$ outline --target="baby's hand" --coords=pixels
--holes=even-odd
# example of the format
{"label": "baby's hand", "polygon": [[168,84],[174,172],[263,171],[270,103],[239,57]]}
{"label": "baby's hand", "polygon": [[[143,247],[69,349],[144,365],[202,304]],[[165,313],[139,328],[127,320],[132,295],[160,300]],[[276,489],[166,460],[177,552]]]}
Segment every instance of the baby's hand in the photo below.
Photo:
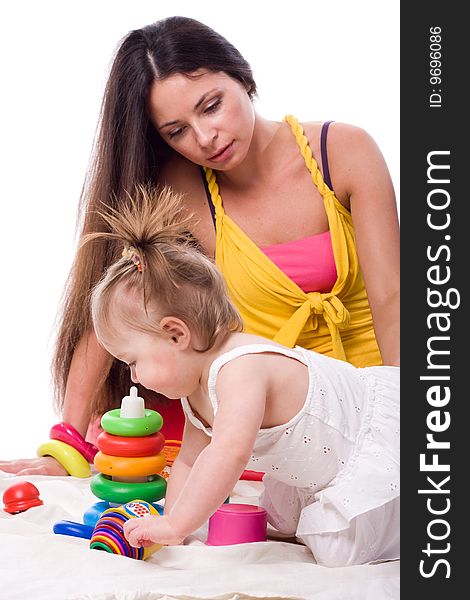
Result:
{"label": "baby's hand", "polygon": [[124,523],[124,534],[130,545],[134,547],[148,547],[156,543],[167,545],[177,545],[183,542],[184,537],[177,533],[170,521],[168,516],[164,516],[148,515],[148,516],[130,519]]}

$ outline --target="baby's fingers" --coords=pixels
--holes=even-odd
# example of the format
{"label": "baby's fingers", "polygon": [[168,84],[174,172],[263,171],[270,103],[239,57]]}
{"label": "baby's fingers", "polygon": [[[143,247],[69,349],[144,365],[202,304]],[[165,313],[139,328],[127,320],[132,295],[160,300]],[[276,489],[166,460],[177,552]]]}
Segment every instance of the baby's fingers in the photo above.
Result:
{"label": "baby's fingers", "polygon": [[125,522],[123,526],[124,533],[126,537],[131,532],[137,527],[139,526],[139,524],[138,519],[134,518],[135,519],[130,519]]}
{"label": "baby's fingers", "polygon": [[124,523],[123,529],[125,537],[129,543],[133,547],[139,547],[142,545],[141,543],[139,531],[141,528],[141,524],[139,523],[139,519],[131,519]]}

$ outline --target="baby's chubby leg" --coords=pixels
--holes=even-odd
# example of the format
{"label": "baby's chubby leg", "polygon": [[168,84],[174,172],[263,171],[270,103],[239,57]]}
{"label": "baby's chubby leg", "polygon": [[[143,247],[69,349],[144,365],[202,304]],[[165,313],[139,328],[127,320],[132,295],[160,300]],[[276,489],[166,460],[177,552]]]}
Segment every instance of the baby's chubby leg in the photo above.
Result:
{"label": "baby's chubby leg", "polygon": [[329,532],[298,536],[298,539],[310,548],[318,564],[329,567],[339,567],[363,564],[381,560],[392,560],[400,558],[400,532],[399,523],[400,499],[398,498],[369,512],[359,515],[351,521],[349,528],[335,532]]}
{"label": "baby's chubby leg", "polygon": [[284,534],[295,536],[300,516],[302,509],[307,503],[298,489],[294,487],[266,476],[263,478],[264,490],[260,498],[260,504],[267,512],[268,518],[268,522],[280,532]]}

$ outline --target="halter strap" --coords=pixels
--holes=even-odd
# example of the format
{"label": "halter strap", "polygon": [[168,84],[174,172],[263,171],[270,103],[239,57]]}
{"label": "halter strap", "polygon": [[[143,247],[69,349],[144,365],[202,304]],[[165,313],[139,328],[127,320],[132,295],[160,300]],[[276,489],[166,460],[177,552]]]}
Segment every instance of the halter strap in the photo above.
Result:
{"label": "halter strap", "polygon": [[297,142],[301,153],[304,159],[306,165],[311,174],[313,182],[322,196],[325,200],[329,197],[334,197],[333,191],[327,186],[319,169],[316,161],[312,153],[307,137],[305,136],[303,128],[295,117],[291,115],[287,115],[284,119],[290,126]]}
{"label": "halter strap", "polygon": [[327,137],[328,129],[330,125],[333,121],[324,122],[321,130],[320,143],[322,161],[323,173],[323,177],[325,182],[329,188],[333,190],[329,169],[328,161],[327,146]]}

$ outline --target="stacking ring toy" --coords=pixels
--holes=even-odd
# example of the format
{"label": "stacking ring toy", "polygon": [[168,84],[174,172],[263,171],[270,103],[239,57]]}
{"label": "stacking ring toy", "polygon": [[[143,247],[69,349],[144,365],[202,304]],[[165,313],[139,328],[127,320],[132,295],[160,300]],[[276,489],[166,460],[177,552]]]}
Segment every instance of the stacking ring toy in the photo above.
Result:
{"label": "stacking ring toy", "polygon": [[94,527],[96,523],[103,513],[103,512],[111,507],[109,502],[101,501],[94,504],[85,510],[83,517],[83,524]]}
{"label": "stacking ring toy", "polygon": [[130,457],[110,456],[100,451],[95,455],[94,464],[97,470],[104,474],[119,477],[140,477],[160,473],[166,465],[166,460],[165,455],[161,453],[153,456]]}
{"label": "stacking ring toy", "polygon": [[148,502],[153,502],[164,497],[166,492],[166,480],[157,474],[149,476],[147,482],[127,482],[113,481],[110,476],[99,473],[91,480],[90,487],[93,494],[99,498],[113,503],[124,504],[140,497]]}
{"label": "stacking ring toy", "polygon": [[265,509],[256,505],[223,503],[209,519],[208,528],[208,533],[206,544],[210,546],[231,545],[252,542],[266,541],[267,537],[266,529],[267,527],[267,513]]}
{"label": "stacking ring toy", "polygon": [[[94,504],[90,507],[86,509],[83,515],[83,523],[88,526],[95,527],[97,522],[101,517],[105,510],[111,509],[110,503],[105,501],[101,501]],[[164,510],[164,506],[152,502],[150,503],[159,514],[163,516]]]}
{"label": "stacking ring toy", "polygon": [[156,551],[162,548],[162,545],[156,544],[146,548],[141,547],[137,548],[131,547],[124,535],[123,528],[125,522],[131,518],[139,518],[150,514],[157,515],[157,510],[149,503],[139,499],[128,503],[123,506],[106,510],[99,519],[94,529],[90,542],[90,549],[102,550],[135,559],[145,559]]}
{"label": "stacking ring toy", "polygon": [[91,474],[91,469],[87,460],[73,447],[59,440],[49,440],[51,441],[41,444],[37,450],[37,454],[39,457],[46,456],[52,456],[65,468],[69,475],[81,478],[88,478]]}
{"label": "stacking ring toy", "polygon": [[144,413],[145,417],[132,418],[120,416],[121,409],[114,409],[105,413],[101,419],[101,427],[108,433],[119,436],[132,437],[148,436],[159,431],[163,424],[163,417],[157,412],[150,409],[145,409]]}
{"label": "stacking ring toy", "polygon": [[166,457],[167,463],[168,466],[172,466],[174,461],[178,455],[179,452],[182,445],[182,442],[179,440],[174,440],[168,439],[170,440],[165,440],[165,444],[163,450]]}
{"label": "stacking ring toy", "polygon": [[88,539],[91,539],[93,532],[94,528],[88,525],[66,520],[62,520],[55,523],[53,527],[53,533],[71,536]]}
{"label": "stacking ring toy", "polygon": [[105,454],[123,457],[134,457],[151,456],[159,453],[162,449],[165,443],[165,438],[161,432],[142,437],[130,437],[111,435],[105,432],[101,432],[97,439],[97,447]]}
{"label": "stacking ring toy", "polygon": [[53,440],[59,440],[69,445],[74,448],[90,463],[92,463],[95,455],[98,450],[94,445],[86,441],[80,433],[71,425],[65,422],[61,422],[53,426],[50,431],[49,437]]}

